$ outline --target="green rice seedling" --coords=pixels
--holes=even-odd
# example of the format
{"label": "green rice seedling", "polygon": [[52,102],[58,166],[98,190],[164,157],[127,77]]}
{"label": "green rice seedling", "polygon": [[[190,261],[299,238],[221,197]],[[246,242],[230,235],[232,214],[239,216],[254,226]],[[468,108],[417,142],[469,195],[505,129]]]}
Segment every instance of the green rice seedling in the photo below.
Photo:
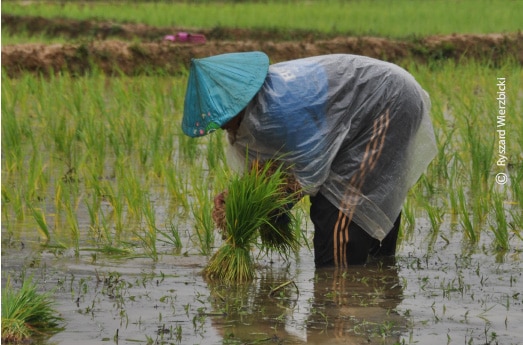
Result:
{"label": "green rice seedling", "polygon": [[1,190],[1,204],[2,206],[0,212],[1,210],[2,223],[4,228],[8,231],[10,231],[10,211],[6,209],[5,205],[6,206],[9,202],[10,204],[10,198],[7,189],[5,189],[3,184],[2,183]]}
{"label": "green rice seedling", "polygon": [[210,200],[198,204],[198,206],[192,205],[192,209],[196,222],[196,229],[195,233],[198,239],[200,251],[203,255],[208,255],[214,243],[214,224],[212,218],[212,205]]}
{"label": "green rice seedling", "polygon": [[[24,199],[22,195],[22,191],[18,188],[14,188],[7,183],[3,181],[1,185],[2,193],[2,213],[5,217],[5,220],[8,220],[10,216],[10,212],[13,212],[16,219],[20,221],[25,218],[25,212]],[[4,222],[1,223],[5,226]]]}
{"label": "green rice seedling", "polygon": [[114,229],[111,222],[107,221],[105,215],[101,212],[100,222],[96,230],[95,244],[96,246],[95,251],[99,251],[107,254],[126,255],[131,254],[131,249],[127,246],[125,246],[125,242],[119,237],[118,233],[114,234]]}
{"label": "green rice seedling", "polygon": [[278,165],[277,160],[265,163],[268,167],[258,164],[256,166],[260,173],[271,175],[276,173],[281,174],[282,182],[280,193],[289,197],[289,203],[281,208],[275,210],[269,214],[269,221],[261,225],[259,230],[262,248],[267,252],[276,252],[281,254],[285,257],[288,257],[290,253],[297,251],[299,246],[300,230],[295,230],[296,221],[295,216],[289,211],[301,197],[301,187],[292,174]]}
{"label": "green rice seedling", "polygon": [[[77,148],[76,144],[77,126],[75,115],[65,109],[59,110],[51,116],[50,111],[45,111],[45,116],[47,116],[48,124],[48,135],[53,141],[55,153],[58,159],[62,160],[67,166],[70,169],[76,166]],[[65,103],[67,103],[68,99],[64,99]]]}
{"label": "green rice seedling", "polygon": [[[311,242],[312,238],[309,238],[308,231],[308,225],[307,221],[310,207],[310,201],[308,197],[303,197],[293,208],[293,217],[295,237],[299,243],[306,246],[309,251],[312,251]],[[299,240],[301,237],[301,241]]]}
{"label": "green rice seedling", "polygon": [[212,191],[211,187],[196,180],[201,178],[203,172],[201,171],[202,167],[194,166],[191,169],[192,190],[193,202],[191,206],[192,212],[196,221],[196,229],[195,233],[198,239],[201,253],[205,255],[208,255],[214,243],[215,238],[214,233],[214,225],[212,217],[212,211],[213,199],[211,195]]}
{"label": "green rice seedling", "polygon": [[154,261],[158,261],[157,242],[157,234],[156,219],[156,215],[151,203],[150,199],[147,194],[143,199],[143,212],[145,219],[145,226],[143,230],[143,234],[138,233],[137,235],[141,241],[146,254]]}
{"label": "green rice seedling", "polygon": [[185,162],[189,164],[193,164],[197,161],[198,149],[199,144],[201,141],[201,139],[194,139],[187,136],[183,134],[181,129],[179,129],[177,137],[178,145],[179,155]]}
{"label": "green rice seedling", "polygon": [[490,176],[490,170],[492,165],[494,150],[492,150],[493,144],[493,139],[486,136],[482,131],[478,131],[478,126],[475,124],[467,120],[466,129],[466,142],[469,146],[471,161],[471,173],[472,173],[470,182],[473,189],[471,190],[476,190],[479,186],[481,189],[480,193],[484,191],[487,187],[487,183]]}
{"label": "green rice seedling", "polygon": [[82,115],[81,117],[78,135],[80,138],[81,142],[84,146],[85,154],[85,165],[91,171],[89,172],[97,177],[104,176],[104,172],[107,158],[108,147],[106,129],[105,123],[99,120],[98,116],[100,116],[98,112],[94,112],[91,108],[92,113]]}
{"label": "green rice seedling", "polygon": [[416,221],[415,219],[414,208],[411,199],[408,197],[404,204],[402,211],[402,217],[403,221],[401,222],[400,233],[398,237],[401,240],[410,238],[414,232],[415,225]]}
{"label": "green rice seedling", "polygon": [[523,169],[514,169],[510,174],[510,193],[515,203],[519,205],[519,210],[523,212]]}
{"label": "green rice seedling", "polygon": [[23,168],[24,157],[23,144],[27,137],[31,132],[26,126],[24,117],[17,116],[17,107],[19,103],[24,101],[22,94],[22,90],[13,85],[13,81],[8,78],[4,77],[4,73],[2,73],[1,104],[2,117],[1,126],[2,136],[1,134],[2,156],[2,177],[5,178],[4,172],[17,172]]}
{"label": "green rice seedling", "polygon": [[206,160],[208,169],[212,171],[216,170],[220,163],[225,161],[225,154],[223,140],[223,131],[219,131],[208,138],[209,141],[207,145],[207,155]]}
{"label": "green rice seedling", "polygon": [[293,215],[289,212],[280,210],[275,212],[269,216],[269,221],[261,225],[259,230],[262,247],[266,252],[271,252],[284,253],[283,257],[288,257],[290,253],[298,251],[299,238],[295,238],[299,235],[294,229],[295,220]]}
{"label": "green rice seedling", "polygon": [[425,201],[424,193],[421,185],[417,184],[410,190],[407,198],[403,206],[402,213],[401,231],[404,238],[410,238],[413,234],[416,224],[417,213],[421,206]]}
{"label": "green rice seedling", "polygon": [[439,229],[443,220],[444,211],[443,211],[442,207],[435,205],[434,205],[427,203],[426,207],[425,208],[430,221],[433,235],[434,236],[438,235]]}
{"label": "green rice seedling", "polygon": [[71,207],[73,206],[69,203],[65,205],[67,223],[70,230],[71,235],[71,239],[73,243],[75,255],[77,257],[79,257],[80,251],[80,231],[78,221],[76,214],[76,210]]}
{"label": "green rice seedling", "polygon": [[449,179],[448,162],[452,160],[449,157],[449,151],[451,151],[451,145],[453,140],[453,136],[455,129],[455,127],[447,131],[443,130],[440,128],[435,129],[436,138],[437,142],[438,152],[434,160],[429,167],[429,172],[431,168],[435,171],[435,175],[439,179]]}
{"label": "green rice seedling", "polygon": [[120,161],[120,166],[117,167],[117,177],[119,181],[118,189],[123,191],[123,195],[126,205],[127,215],[136,220],[141,220],[143,202],[142,200],[146,191],[146,187],[142,182],[139,172],[133,167],[129,167],[124,161]]}
{"label": "green rice seedling", "polygon": [[31,148],[32,153],[24,165],[25,177],[22,185],[20,186],[23,192],[23,197],[27,203],[44,199],[49,180],[49,174],[46,167],[42,161],[42,157],[33,139]]}
{"label": "green rice seedling", "polygon": [[186,212],[189,210],[189,205],[187,195],[188,193],[187,182],[184,175],[180,173],[182,167],[174,166],[170,164],[167,164],[163,166],[164,172],[162,175],[165,179],[167,191],[170,196],[173,203],[176,206],[180,205],[182,209]]}
{"label": "green rice seedling", "polygon": [[452,217],[452,221],[455,222],[455,219],[459,213],[459,205],[458,190],[455,185],[457,180],[457,174],[458,168],[457,168],[459,160],[457,155],[454,155],[451,161],[449,169],[450,170],[448,182],[448,187],[447,192],[450,209],[448,211]]}
{"label": "green rice seedling", "polygon": [[258,229],[262,226],[270,223],[272,215],[282,209],[293,200],[290,196],[282,192],[282,187],[284,186],[283,171],[278,169],[269,174],[270,164],[265,164],[263,169],[251,168],[243,175],[233,177],[230,183],[225,198],[225,214],[224,243],[212,257],[204,271],[207,277],[228,282],[244,282],[252,280],[254,276],[254,264],[251,251],[257,242]]}
{"label": "green rice seedling", "polygon": [[99,202],[102,198],[107,201],[108,201],[112,208],[110,215],[115,231],[115,238],[118,242],[124,229],[124,215],[125,199],[124,192],[121,188],[119,189],[115,187],[111,181],[105,180],[100,184],[100,189],[98,190],[96,203],[99,209]]}
{"label": "green rice seedling", "polygon": [[466,200],[465,194],[462,187],[458,191],[459,208],[460,214],[461,224],[464,230],[465,236],[473,243],[477,243],[479,240],[479,235],[476,231],[473,223],[470,219],[468,204]]}
{"label": "green rice seedling", "polygon": [[171,222],[168,227],[168,230],[163,231],[159,229],[158,228],[158,233],[162,235],[164,239],[160,238],[158,240],[160,241],[174,246],[177,250],[181,249],[183,245],[182,244],[178,227],[171,220]]}
{"label": "green rice seedling", "polygon": [[50,233],[50,229],[47,223],[44,213],[39,209],[37,209],[29,205],[29,207],[31,210],[33,217],[35,220],[38,226],[37,228],[40,234],[43,239],[45,244],[49,243],[51,237]]}
{"label": "green rice seedling", "polygon": [[100,224],[101,203],[103,199],[104,195],[102,184],[103,184],[104,180],[100,179],[97,175],[86,172],[83,178],[84,182],[85,189],[89,191],[89,198],[86,198],[85,205],[88,211],[90,220],[90,228],[98,228]]}
{"label": "green rice seedling", "polygon": [[478,227],[482,226],[486,221],[493,204],[492,193],[490,190],[486,190],[483,195],[476,192],[472,194],[472,199],[468,205],[472,207],[474,223]]}
{"label": "green rice seedling", "polygon": [[54,309],[51,297],[51,293],[38,293],[37,286],[30,277],[24,279],[20,289],[16,291],[12,284],[10,277],[8,277],[6,285],[2,290],[2,300],[1,335],[2,343],[7,342],[19,343],[28,341],[36,335],[45,335],[52,334],[62,329],[60,324],[64,321]]}
{"label": "green rice seedling", "polygon": [[523,238],[521,232],[523,228],[523,169],[516,169],[511,175],[511,184],[510,189],[513,200],[512,202],[514,205],[510,213],[513,220],[513,224],[512,227],[515,233],[519,238]]}
{"label": "green rice seedling", "polygon": [[504,195],[500,193],[494,193],[493,201],[495,220],[491,225],[491,229],[494,235],[494,248],[499,251],[507,251],[510,245],[509,238],[509,233],[507,217],[504,202]]}

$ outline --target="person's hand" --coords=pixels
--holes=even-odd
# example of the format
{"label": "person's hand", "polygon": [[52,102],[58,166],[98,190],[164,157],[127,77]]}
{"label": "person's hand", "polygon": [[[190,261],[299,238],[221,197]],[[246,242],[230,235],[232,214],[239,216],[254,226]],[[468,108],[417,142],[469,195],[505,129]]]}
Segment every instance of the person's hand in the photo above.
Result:
{"label": "person's hand", "polygon": [[215,208],[224,207],[225,203],[225,197],[226,191],[225,191],[218,194],[214,197],[214,206]]}
{"label": "person's hand", "polygon": [[224,232],[225,232],[226,228],[225,204],[225,200],[227,195],[227,191],[225,191],[220,193],[214,197],[214,206],[212,212],[212,217],[214,222],[218,228]]}

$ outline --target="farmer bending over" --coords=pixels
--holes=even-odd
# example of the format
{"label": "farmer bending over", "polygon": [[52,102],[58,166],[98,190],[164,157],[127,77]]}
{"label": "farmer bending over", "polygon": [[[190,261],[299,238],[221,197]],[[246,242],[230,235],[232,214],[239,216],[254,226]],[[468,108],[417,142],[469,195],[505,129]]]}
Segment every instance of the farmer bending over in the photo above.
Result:
{"label": "farmer bending over", "polygon": [[279,159],[290,169],[311,201],[310,216],[315,228],[314,238],[315,266],[341,266],[365,264],[369,257],[395,256],[402,205],[409,189],[418,179],[435,155],[436,149],[434,134],[429,114],[430,102],[428,95],[408,72],[393,64],[361,56],[337,54],[306,58],[269,65],[268,57],[262,52],[226,54],[192,60],[186,95],[182,127],[185,134],[194,137],[202,136],[220,128],[227,130],[231,153],[241,162],[247,157],[264,161]]}

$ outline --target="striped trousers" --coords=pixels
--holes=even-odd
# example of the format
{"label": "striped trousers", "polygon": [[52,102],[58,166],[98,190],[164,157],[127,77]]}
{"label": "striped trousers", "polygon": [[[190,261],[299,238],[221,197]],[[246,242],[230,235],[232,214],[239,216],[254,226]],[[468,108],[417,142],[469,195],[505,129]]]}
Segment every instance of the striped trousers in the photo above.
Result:
{"label": "striped trousers", "polygon": [[376,188],[375,184],[379,176],[385,175],[394,167],[401,166],[401,157],[398,152],[403,153],[402,149],[407,147],[411,135],[403,135],[411,132],[410,127],[417,128],[420,120],[415,116],[406,116],[415,113],[407,110],[401,109],[403,117],[409,119],[407,127],[403,122],[391,120],[391,110],[387,109],[381,114],[367,124],[367,130],[363,132],[365,145],[361,145],[356,148],[352,147],[350,142],[340,149],[338,156],[342,160],[355,156],[363,157],[356,168],[350,172],[339,168],[337,174],[350,174],[350,178],[347,183],[350,187],[343,199],[342,204],[346,209],[345,213],[341,211],[320,193],[310,198],[311,202],[310,216],[315,228],[314,242],[315,254],[315,263],[317,267],[328,266],[345,267],[351,265],[361,265],[366,263],[369,256],[394,256],[400,223],[401,212],[397,217],[393,228],[381,242],[371,236],[352,220],[356,206],[361,195],[366,195],[366,188]]}
{"label": "striped trousers", "polygon": [[[369,258],[394,257],[396,250],[396,244],[400,225],[401,215],[398,215],[393,228],[385,238],[381,241],[371,237],[368,233],[355,223],[350,221],[345,214],[340,211],[321,194],[319,194],[310,197],[311,203],[310,217],[314,225],[315,230],[313,244],[314,244],[315,264],[316,267],[327,267],[332,266],[341,267],[345,267],[349,265],[362,265],[366,263]],[[335,244],[335,237],[341,233],[347,233],[346,240],[339,241]],[[344,221],[340,222],[340,216]]]}

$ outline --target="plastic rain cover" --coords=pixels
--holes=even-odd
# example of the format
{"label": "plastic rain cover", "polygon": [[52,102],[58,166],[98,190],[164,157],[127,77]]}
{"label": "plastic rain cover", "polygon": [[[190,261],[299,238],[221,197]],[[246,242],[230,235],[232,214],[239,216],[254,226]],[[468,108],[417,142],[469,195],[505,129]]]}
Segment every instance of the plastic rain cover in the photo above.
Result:
{"label": "plastic rain cover", "polygon": [[430,103],[428,95],[409,73],[396,65],[366,57],[337,54],[300,59],[271,65],[266,79],[261,89],[247,106],[243,120],[234,138],[230,138],[231,144],[229,157],[239,162],[245,159],[246,149],[250,158],[264,160],[277,157],[291,168],[307,194],[314,195],[319,192],[375,238],[381,241],[392,228],[410,188],[419,178],[437,152],[432,122],[429,117]]}

